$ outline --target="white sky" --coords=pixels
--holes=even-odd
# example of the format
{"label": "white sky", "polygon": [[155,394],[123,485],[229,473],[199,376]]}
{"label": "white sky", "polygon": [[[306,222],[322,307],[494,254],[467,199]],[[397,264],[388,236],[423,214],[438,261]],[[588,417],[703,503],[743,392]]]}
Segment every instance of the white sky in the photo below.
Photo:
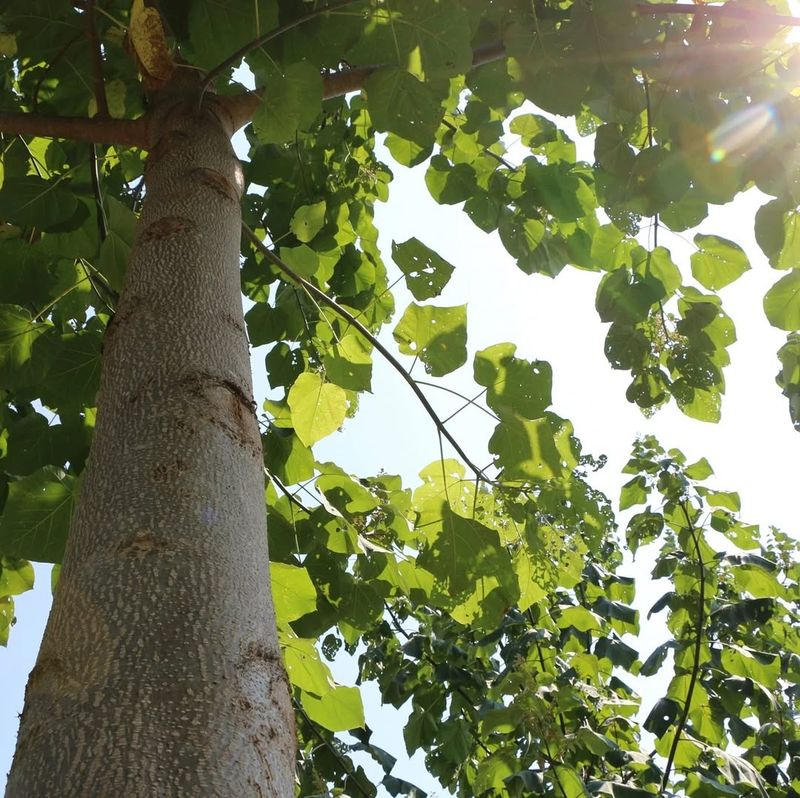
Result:
{"label": "white sky", "polygon": [[[554,370],[554,411],[572,420],[587,453],[608,455],[609,463],[592,481],[616,502],[624,479],[620,473],[637,433],[654,433],[665,447],[678,446],[691,460],[706,456],[716,471],[719,487],[741,492],[743,518],[753,523],[773,524],[797,535],[798,497],[796,486],[800,437],[791,428],[786,401],[773,381],[778,365],[775,354],[785,335],[769,326],[760,307],[765,290],[782,275],[770,269],[753,239],[753,217],[761,201],[753,191],[731,206],[715,209],[698,230],[728,237],[745,247],[754,268],[721,292],[725,309],[737,325],[738,341],[729,350],[733,364],[725,372],[728,386],[721,423],[711,426],[684,417],[672,404],[649,420],[624,399],[630,375],[610,369],[602,350],[607,326],[600,324],[594,309],[594,294],[600,275],[567,268],[556,280],[520,273],[495,236],[477,230],[458,207],[437,206],[423,186],[424,167],[411,170],[395,165],[390,203],[377,209],[381,243],[388,265],[391,242],[417,237],[457,267],[438,305],[468,304],[469,363],[442,383],[473,397],[479,389],[472,381],[471,356],[476,350],[501,341],[516,342],[521,358],[550,360]],[[372,395],[363,395],[358,416],[317,447],[318,460],[331,459],[356,474],[399,473],[412,485],[419,470],[439,457],[438,440],[431,422],[397,374],[376,359]],[[26,678],[33,664],[49,606],[49,582],[45,568],[37,570],[37,588],[16,599],[18,623],[12,630],[8,649],[0,649],[0,678],[4,699],[0,706],[0,775],[3,781],[10,764]],[[469,408],[452,421],[452,431],[478,464],[489,463],[486,445],[493,422],[480,412]],[[373,740],[397,756],[403,752],[400,724],[389,714],[378,713],[374,691],[366,697],[368,720],[377,733]],[[660,240],[687,275],[692,233],[677,237],[662,229]],[[434,792],[435,785],[415,758],[413,766],[398,764],[394,773]],[[431,400],[446,416],[461,404],[442,392],[428,390]],[[639,584],[639,608],[645,611],[664,588]],[[661,641],[658,627],[650,624],[648,638],[637,646],[643,659]],[[263,350],[254,352],[257,393],[264,393]],[[396,322],[410,298],[398,285]],[[336,674],[341,681],[354,676],[344,664]],[[642,558],[629,572],[643,578]],[[420,365],[414,375],[426,379]],[[392,342],[389,330],[383,340]]]}

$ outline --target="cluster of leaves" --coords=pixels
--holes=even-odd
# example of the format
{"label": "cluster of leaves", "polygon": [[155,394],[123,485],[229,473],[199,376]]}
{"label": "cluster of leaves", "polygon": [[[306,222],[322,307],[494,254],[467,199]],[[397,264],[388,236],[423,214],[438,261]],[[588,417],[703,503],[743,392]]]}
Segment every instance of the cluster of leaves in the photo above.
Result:
{"label": "cluster of leaves", "polygon": [[[702,15],[650,17],[633,1],[360,0],[300,10],[292,3],[189,1],[162,4],[171,42],[189,66],[212,69],[258,34],[279,26],[282,33],[248,52],[245,61],[266,91],[249,127],[243,219],[268,242],[273,258],[249,244],[243,251],[242,288],[251,305],[245,320],[252,345],[268,345],[265,368],[273,394],[263,407],[270,551],[279,630],[299,719],[299,795],[375,794],[376,788],[349,754],[366,751],[384,771],[381,785],[393,795],[420,793],[393,772],[394,758],[371,743],[357,688],[336,684],[326,663],[343,647],[360,657],[361,680],[375,680],[387,705],[412,707],[404,735],[408,752],[423,750],[430,772],[461,795],[629,795],[679,790],[691,796],[797,793],[798,572],[791,540],[774,531],[765,536],[736,520],[737,498],[699,484],[711,471],[647,440],[637,444],[621,509],[647,504],[627,526],[628,547],[660,543],[654,576],[671,580],[671,589],[651,612],[667,611],[667,642],[643,659],[631,645],[640,625],[608,501],[589,486],[591,459],[583,455],[570,423],[552,411],[550,364],[519,358],[510,342],[475,353],[472,372],[497,426],[487,444],[494,465],[478,470],[464,454],[425,467],[413,491],[396,475],[355,478],[332,463],[317,462],[312,446],[344,424],[371,383],[376,336],[395,311],[390,271],[378,247],[373,203],[387,199],[392,174],[376,152],[377,133],[400,166],[425,165],[425,185],[439,203],[460,205],[480,230],[494,232],[524,272],[556,276],[567,264],[601,273],[596,306],[609,328],[605,349],[611,366],[632,373],[628,399],[649,412],[671,399],[696,419],[717,420],[734,328],[716,293],[749,268],[740,247],[716,235],[698,233],[688,275],[654,236],[647,247],[637,238],[644,219],[678,234],[702,222],[709,207],[754,184],[772,198],[756,218],[757,240],[775,268],[787,270],[763,302],[772,325],[789,332],[778,378],[796,426],[800,420],[800,296],[798,244],[797,58],[773,27]],[[144,156],[135,149],[4,135],[0,176],[0,554],[0,642],[5,642],[13,615],[12,596],[32,585],[31,560],[58,562],[63,553],[75,491],[91,438],[103,332],[112,317],[136,223]],[[84,116],[97,112],[85,7],[43,0],[13,0],[0,10],[0,110]],[[414,299],[392,328],[400,354],[415,358],[437,379],[468,362],[466,307],[437,305],[454,267],[413,237],[392,245],[391,256]],[[108,0],[96,18],[110,115],[136,118],[144,109],[135,66],[126,53],[127,0]],[[345,64],[371,67],[360,95],[323,100],[323,77]],[[633,677],[652,677],[671,661],[674,677],[641,726]],[[594,163],[577,161],[576,146],[553,116],[573,116],[579,135],[595,135]],[[786,11],[782,2],[727,3],[766,14]],[[230,67],[217,76],[220,94],[236,93]],[[488,50],[496,60],[471,70],[472,60]]]}

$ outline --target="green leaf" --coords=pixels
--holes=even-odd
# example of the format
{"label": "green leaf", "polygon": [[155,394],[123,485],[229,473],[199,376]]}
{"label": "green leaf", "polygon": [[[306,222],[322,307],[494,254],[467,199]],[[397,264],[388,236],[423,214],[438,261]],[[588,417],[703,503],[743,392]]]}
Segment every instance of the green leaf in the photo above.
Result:
{"label": "green leaf", "polygon": [[685,468],[685,473],[688,478],[695,480],[704,480],[713,475],[713,470],[707,459],[703,457],[693,464]]}
{"label": "green leaf", "polygon": [[352,687],[337,686],[320,697],[304,691],[300,694],[303,708],[311,720],[329,731],[336,732],[365,727],[365,722],[361,694],[358,688]]}
{"label": "green leaf", "polygon": [[85,445],[76,428],[60,424],[50,424],[42,414],[34,413],[20,419],[10,427],[6,457],[0,461],[0,467],[8,473],[18,476],[27,475],[46,465],[62,466],[68,461],[75,461],[85,454]]}
{"label": "green leaf", "polygon": [[325,695],[335,687],[335,683],[327,666],[321,659],[313,640],[296,637],[292,632],[282,635],[281,643],[286,667],[291,683],[305,692],[320,696]]}
{"label": "green leaf", "polygon": [[392,333],[402,353],[419,357],[425,366],[426,372],[434,376],[442,376],[455,370],[466,362],[467,352],[466,305],[451,307],[421,306],[411,302]]}
{"label": "green leaf", "polygon": [[388,133],[385,140],[385,145],[395,160],[402,165],[411,167],[421,164],[430,157],[432,149],[432,142],[428,147],[423,147],[416,143],[403,138],[392,133]]}
{"label": "green leaf", "polygon": [[487,388],[487,404],[498,413],[514,413],[524,418],[531,419],[540,418],[552,402],[552,370],[550,364],[544,361],[531,362],[513,356],[516,349],[515,345],[508,343],[494,345],[476,353],[474,360],[474,378],[477,383]]}
{"label": "green leaf", "polygon": [[274,604],[277,618],[279,625],[284,625],[316,610],[317,593],[306,569],[302,567],[283,563],[271,562],[270,567],[270,574]]}
{"label": "green leaf", "polygon": [[648,495],[645,478],[642,476],[638,476],[629,481],[622,487],[620,496],[619,509],[623,511],[638,504],[643,504],[647,501]]}
{"label": "green leaf", "polygon": [[681,705],[673,699],[664,697],[658,700],[645,720],[643,724],[644,729],[652,733],[660,738],[665,734],[672,724],[676,723],[681,713]]}
{"label": "green leaf", "polygon": [[584,607],[578,606],[573,606],[562,611],[557,621],[559,627],[563,629],[573,627],[581,632],[600,631],[602,627],[602,622],[599,616]]}
{"label": "green leaf", "polygon": [[347,409],[347,401],[345,391],[339,386],[325,382],[319,374],[307,372],[298,377],[288,394],[288,403],[291,413],[292,424],[299,439],[305,446],[310,446],[338,429],[344,421]]}
{"label": "green leaf", "polygon": [[293,138],[298,131],[308,128],[314,121],[320,112],[322,99],[322,81],[319,73],[312,64],[304,61],[288,65],[282,72],[270,64],[262,69],[254,69],[258,78],[270,88],[264,94],[262,102],[253,115],[253,126],[260,141],[264,143],[272,142],[281,144]]}
{"label": "green leaf", "polygon": [[391,67],[384,67],[375,71],[364,83],[368,106],[373,123],[378,130],[389,132],[415,143],[424,148],[431,145],[444,113],[440,103],[430,88],[407,71]]}
{"label": "green leaf", "polygon": [[562,477],[578,463],[571,441],[572,425],[568,422],[549,415],[545,417],[531,420],[505,414],[497,426],[489,442],[489,450],[496,455],[496,464],[503,469],[503,478],[510,480],[520,479],[537,481]]}
{"label": "green leaf", "polygon": [[133,243],[137,218],[131,210],[113,197],[106,197],[105,203],[108,226],[107,236],[100,246],[99,260],[96,264],[100,272],[107,280],[111,288],[119,293],[122,289],[123,279],[127,269],[127,265]]}
{"label": "green leaf", "polygon": [[557,793],[564,798],[588,798],[589,794],[580,775],[573,768],[560,765],[556,765],[553,770],[549,775],[549,779],[557,786]]}
{"label": "green leaf", "polygon": [[78,228],[88,214],[86,207],[62,184],[55,181],[48,181],[36,176],[29,175],[24,177],[6,177],[0,192],[0,216],[3,220],[25,227],[35,227],[45,231],[70,230]]}
{"label": "green leaf", "polygon": [[215,66],[248,42],[274,28],[278,23],[278,6],[274,0],[253,0],[244,4],[217,0],[194,0],[189,7],[188,28],[196,65],[207,68]]}
{"label": "green leaf", "polygon": [[34,321],[28,311],[23,308],[11,305],[0,305],[0,385],[7,388],[19,387],[25,383],[29,376],[33,345],[37,338],[50,329],[51,325]]}
{"label": "green leaf", "polygon": [[676,647],[675,641],[668,641],[655,649],[641,666],[640,673],[643,676],[651,676],[658,672],[666,659],[669,650]]}
{"label": "green leaf", "polygon": [[32,589],[34,585],[35,576],[33,567],[28,560],[4,557],[0,557],[0,597],[12,596],[17,595]]}
{"label": "green leaf", "polygon": [[500,553],[497,533],[476,521],[446,510],[443,514],[441,528],[430,540],[417,559],[418,565],[433,574],[439,581],[439,587],[454,598],[472,590],[478,577],[490,574],[495,563],[506,560]]}
{"label": "green leaf", "polygon": [[472,63],[471,32],[468,15],[462,5],[454,0],[405,0],[402,4],[375,8],[371,14],[374,24],[368,25],[347,55],[351,63],[385,63],[390,60],[422,80],[462,74],[468,71]]}
{"label": "green leaf", "polygon": [[77,479],[49,466],[9,484],[9,491],[4,510],[0,520],[0,551],[4,556],[21,558],[42,562],[58,562],[62,560],[76,493]]}
{"label": "green leaf", "polygon": [[771,324],[780,329],[791,331],[800,329],[800,269],[796,269],[787,274],[770,288],[764,298],[763,304],[766,315]]}
{"label": "green leaf", "polygon": [[295,211],[290,223],[290,228],[298,240],[305,243],[310,242],[322,228],[325,223],[326,205],[325,199],[311,205],[303,205]]}
{"label": "green leaf", "polygon": [[359,332],[353,332],[339,338],[337,342],[331,346],[330,352],[324,355],[323,360],[325,374],[329,381],[345,389],[355,391],[367,391],[371,390],[372,365],[371,346]]}
{"label": "green leaf", "polygon": [[504,781],[515,774],[520,768],[515,752],[499,750],[479,762],[473,785],[476,798],[491,790],[496,794],[504,794]]}
{"label": "green leaf", "polygon": [[416,300],[424,300],[439,296],[454,271],[454,267],[435,252],[414,237],[399,244],[392,242],[392,258],[399,267],[405,276],[408,288]]}
{"label": "green leaf", "polygon": [[693,241],[699,250],[691,255],[692,274],[704,287],[710,290],[718,290],[737,280],[745,272],[751,268],[747,256],[739,246],[730,240],[713,235],[706,235],[696,234]]}
{"label": "green leaf", "polygon": [[766,655],[732,644],[726,644],[720,655],[721,664],[727,673],[734,675],[752,679],[770,690],[777,688],[778,680],[782,674],[780,657],[773,655]]}
{"label": "green leaf", "polygon": [[14,602],[12,596],[2,596],[0,599],[0,645],[7,646],[10,629],[15,620],[14,611]]}
{"label": "green leaf", "polygon": [[34,356],[46,373],[47,382],[42,389],[42,398],[48,405],[61,408],[95,404],[95,398],[99,384],[102,343],[102,333],[98,330],[87,330],[59,335],[54,329],[37,340],[34,350]]}

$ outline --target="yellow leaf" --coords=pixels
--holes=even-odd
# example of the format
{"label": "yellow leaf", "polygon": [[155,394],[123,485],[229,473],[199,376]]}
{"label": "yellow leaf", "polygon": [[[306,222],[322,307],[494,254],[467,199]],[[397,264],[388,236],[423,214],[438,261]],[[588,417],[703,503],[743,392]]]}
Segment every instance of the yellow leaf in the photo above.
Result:
{"label": "yellow leaf", "polygon": [[141,67],[148,77],[161,81],[169,81],[173,71],[174,67],[167,43],[165,34],[160,15],[157,9],[146,6],[144,0],[133,0],[131,11],[129,31],[129,37]]}

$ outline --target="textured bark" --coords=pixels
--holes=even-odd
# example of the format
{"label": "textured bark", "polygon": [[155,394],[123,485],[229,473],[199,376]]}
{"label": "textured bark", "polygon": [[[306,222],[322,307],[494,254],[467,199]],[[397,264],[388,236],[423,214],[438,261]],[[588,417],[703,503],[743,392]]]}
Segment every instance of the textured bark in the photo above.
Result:
{"label": "textured bark", "polygon": [[238,254],[240,242],[240,171],[223,125],[209,109],[194,114],[195,101],[176,106],[173,98],[163,100],[150,119],[151,150],[146,174],[147,194],[123,295],[105,340],[103,371],[95,436],[44,641],[28,685],[15,759],[6,789],[8,798],[67,796],[263,796],[286,798],[294,793],[294,721],[278,644],[269,583],[262,458],[242,315]]}

